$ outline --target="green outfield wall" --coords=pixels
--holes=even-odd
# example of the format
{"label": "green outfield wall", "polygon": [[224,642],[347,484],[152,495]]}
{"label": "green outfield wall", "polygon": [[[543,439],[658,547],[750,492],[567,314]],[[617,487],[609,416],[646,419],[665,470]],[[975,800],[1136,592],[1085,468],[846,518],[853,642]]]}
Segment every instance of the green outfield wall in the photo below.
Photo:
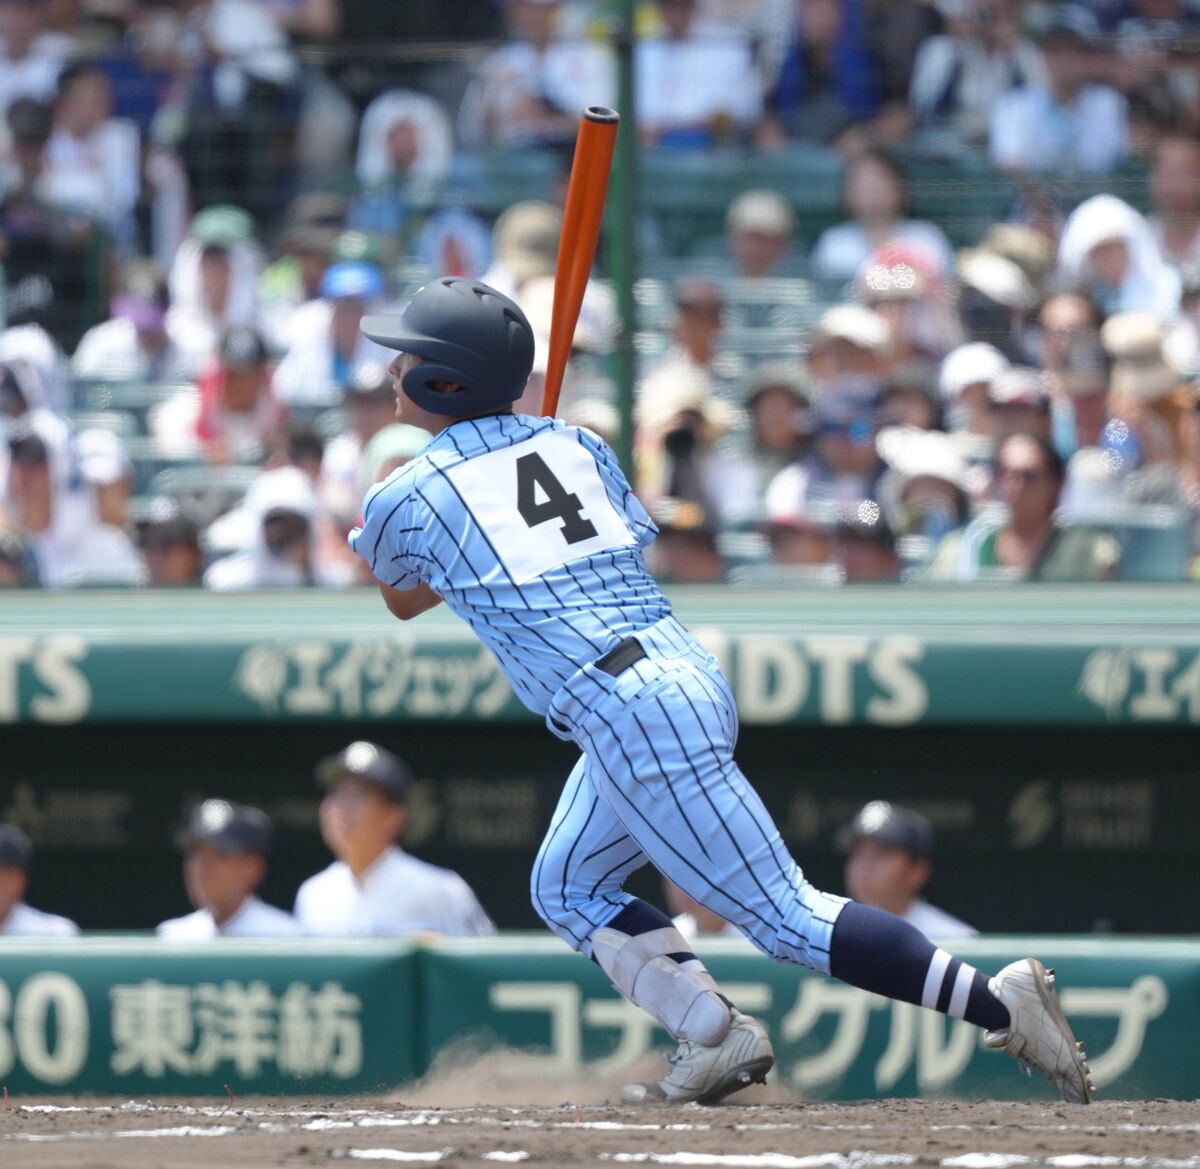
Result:
{"label": "green outfield wall", "polygon": [[[461,1058],[502,1045],[539,1054],[547,1075],[589,1069],[606,1077],[668,1041],[645,1014],[617,997],[601,970],[552,939],[514,935],[486,941],[414,946],[384,942],[287,944],[252,943],[169,944],[135,939],[89,939],[55,944],[9,941],[0,944],[0,1079],[13,1094],[77,1093],[224,1098],[225,1084],[236,1094],[389,1091],[425,1073],[439,1052],[452,1047]],[[813,1099],[927,1096],[1046,1098],[1049,1085],[1025,1079],[1008,1059],[983,1049],[978,1029],[773,962],[741,942],[715,940],[698,948],[735,1002],[766,1020],[777,1050],[776,1078]],[[995,937],[958,945],[955,952],[988,969],[1034,951],[1057,969],[1064,1005],[1086,1045],[1100,1095],[1120,1099],[1200,1096],[1200,942]]]}

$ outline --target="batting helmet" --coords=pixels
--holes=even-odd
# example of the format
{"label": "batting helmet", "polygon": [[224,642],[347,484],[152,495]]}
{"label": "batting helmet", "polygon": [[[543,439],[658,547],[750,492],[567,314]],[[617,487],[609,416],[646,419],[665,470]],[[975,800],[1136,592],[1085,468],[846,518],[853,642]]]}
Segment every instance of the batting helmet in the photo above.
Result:
{"label": "batting helmet", "polygon": [[[424,361],[405,375],[401,386],[408,397],[428,412],[441,415],[466,416],[498,409],[517,400],[523,392],[534,362],[534,335],[524,312],[515,302],[489,286],[468,278],[444,277],[419,289],[401,316],[366,316],[360,328],[368,338],[385,347],[422,357]],[[455,394],[440,393],[430,385],[436,381],[454,382],[463,388]]]}

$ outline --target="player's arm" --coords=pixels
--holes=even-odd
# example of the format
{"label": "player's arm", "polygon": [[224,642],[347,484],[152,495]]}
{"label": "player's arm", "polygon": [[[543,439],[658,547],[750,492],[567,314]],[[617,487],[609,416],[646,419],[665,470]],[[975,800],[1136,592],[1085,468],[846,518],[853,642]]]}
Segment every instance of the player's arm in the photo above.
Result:
{"label": "player's arm", "polygon": [[428,584],[422,582],[411,588],[402,590],[380,583],[379,590],[390,612],[399,620],[407,621],[435,607],[443,600]]}

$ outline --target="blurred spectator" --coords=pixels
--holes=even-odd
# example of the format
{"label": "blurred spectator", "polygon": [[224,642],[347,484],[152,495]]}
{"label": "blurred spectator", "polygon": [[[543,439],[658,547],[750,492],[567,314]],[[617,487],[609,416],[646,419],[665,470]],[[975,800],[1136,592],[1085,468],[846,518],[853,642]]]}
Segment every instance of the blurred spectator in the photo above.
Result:
{"label": "blurred spectator", "polygon": [[818,429],[815,450],[805,463],[811,477],[809,488],[813,499],[849,506],[873,497],[882,468],[875,450],[878,398],[876,394],[842,387],[837,392],[824,394],[817,402]]}
{"label": "blurred spectator", "polygon": [[1013,366],[997,376],[991,386],[990,394],[989,425],[992,436],[998,443],[1014,434],[1028,434],[1049,441],[1051,437],[1050,403],[1044,374],[1035,368],[1023,366]]}
{"label": "blurred spectator", "polygon": [[1099,331],[1100,313],[1092,301],[1076,293],[1062,293],[1048,299],[1039,313],[1040,335],[1040,358],[1051,403],[1054,445],[1064,458],[1069,458],[1077,449],[1099,446],[1107,416],[1108,364],[1101,344]]}
{"label": "blurred spectator", "polygon": [[27,539],[19,530],[6,526],[4,518],[0,513],[0,589],[30,587],[39,584],[35,557]]}
{"label": "blurred spectator", "polygon": [[825,311],[811,340],[808,358],[808,372],[819,392],[824,394],[846,389],[871,395],[880,391],[890,367],[891,339],[888,321],[876,312],[858,305],[848,304],[835,306]]}
{"label": "blurred spectator", "polygon": [[686,277],[676,282],[674,290],[675,313],[672,328],[673,344],[659,364],[651,370],[639,392],[639,398],[647,399],[657,395],[660,382],[669,382],[678,374],[696,374],[712,379],[725,308],[724,297],[718,285],[709,280],[697,277]]}
{"label": "blurred spectator", "polygon": [[941,539],[967,522],[970,514],[970,477],[967,461],[952,437],[942,432],[903,427],[890,427],[881,431],[877,439],[877,450],[888,469],[880,483],[879,496],[889,528],[897,536],[919,544],[910,559],[927,559]]}
{"label": "blurred spectator", "polygon": [[457,873],[428,864],[404,852],[395,842],[402,836],[408,817],[408,800],[415,779],[405,762],[377,744],[359,741],[317,764],[317,781],[327,790],[320,807],[320,830],[325,843],[337,858],[334,863],[302,884],[296,897],[295,916],[305,934],[320,936],[390,936],[431,933],[453,936],[491,934],[495,928],[472,891]]}
{"label": "blurred spectator", "polygon": [[1062,460],[1048,440],[1034,435],[1012,434],[997,447],[995,477],[1006,511],[1000,515],[985,512],[960,532],[952,532],[942,542],[928,575],[930,579],[967,580],[1004,578],[1049,581],[1092,581],[1112,578],[1121,561],[1120,546],[1108,535],[1085,528],[1057,528],[1052,520],[1064,485],[1065,470]]}
{"label": "blurred spectator", "polygon": [[926,148],[954,156],[986,145],[991,112],[996,102],[1013,88],[1028,87],[1044,91],[1048,85],[1045,66],[1039,49],[1021,33],[1021,4],[1016,0],[945,0],[939,5],[948,20],[946,33],[929,38],[922,44],[914,68],[910,98],[917,125],[922,132]]}
{"label": "blurred spectator", "polygon": [[983,250],[1000,256],[1018,266],[1039,298],[1045,295],[1047,286],[1054,264],[1054,252],[1052,243],[1048,236],[1025,224],[1013,222],[994,223],[988,230],[980,246]]}
{"label": "blurred spectator", "polygon": [[106,74],[89,64],[69,64],[59,77],[52,133],[46,147],[46,169],[39,184],[44,198],[52,204],[84,215],[103,225],[128,253],[135,243],[134,210],[140,194],[141,148],[136,124],[112,116],[112,92]]}
{"label": "blurred spectator", "polygon": [[[86,318],[93,281],[97,281],[101,253],[93,225],[86,217],[65,211],[44,198],[43,187],[47,172],[46,147],[53,129],[50,108],[20,97],[7,110],[7,125],[12,141],[12,161],[0,178],[0,237],[6,280],[5,304],[9,325],[36,323],[49,330],[60,345],[72,348],[88,322]],[[21,7],[26,0],[1,0],[0,7]]]}
{"label": "blurred spectator", "polygon": [[258,315],[258,281],[264,258],[254,239],[253,221],[246,211],[232,206],[212,206],[198,213],[192,221],[188,239],[179,247],[169,273],[170,304],[168,329],[192,370],[198,371],[211,361],[223,332],[231,326],[255,326]]}
{"label": "blurred spectator", "polygon": [[1022,360],[1026,355],[1029,316],[1037,302],[1037,293],[1023,271],[1015,262],[984,248],[964,250],[959,256],[957,271],[959,286],[958,311],[968,340],[991,343],[1013,361]]}
{"label": "blurred spectator", "polygon": [[265,464],[268,469],[284,466],[294,467],[302,471],[321,494],[322,488],[321,478],[325,441],[315,426],[311,423],[290,418],[274,437],[275,441]]}
{"label": "blurred spectator", "polygon": [[263,472],[250,487],[239,510],[238,524],[226,523],[226,531],[245,525],[244,548],[214,562],[204,574],[204,586],[217,591],[342,585],[350,583],[350,573],[344,562],[328,557],[319,541],[321,513],[315,488],[311,480],[298,467],[288,466]]}
{"label": "blurred spectator", "polygon": [[0,935],[11,937],[61,938],[79,934],[78,926],[68,919],[34,909],[24,902],[33,856],[33,848],[28,836],[14,825],[0,823]]}
{"label": "blurred spectator", "polygon": [[146,519],[139,526],[139,545],[147,570],[147,584],[153,587],[166,587],[173,588],[197,586],[201,583],[204,557],[200,545],[198,527],[183,514],[177,502],[167,497],[160,497],[153,501]]}
{"label": "blurred spectator", "polygon": [[998,98],[991,110],[990,153],[993,162],[1005,170],[1036,173],[1064,172],[1109,173],[1123,161],[1129,149],[1125,99],[1114,89],[1095,82],[1099,74],[1100,29],[1093,14],[1081,4],[1061,4],[1055,8],[1041,38],[1048,80],[1042,85],[1035,80]]}
{"label": "blurred spectator", "polygon": [[733,523],[753,516],[757,506],[757,481],[753,465],[742,457],[719,447],[719,440],[731,430],[736,416],[729,406],[712,395],[710,383],[702,372],[679,365],[648,380],[637,405],[636,469],[639,492],[652,514],[664,498],[698,506],[709,524]]}
{"label": "blurred spectator", "polygon": [[971,342],[958,347],[946,356],[940,368],[939,387],[946,404],[946,419],[950,430],[973,436],[990,436],[992,432],[990,415],[992,390],[998,378],[1011,368],[1008,359],[992,345],[981,342]]}
{"label": "blurred spectator", "polygon": [[716,545],[715,517],[706,511],[703,504],[694,500],[667,497],[659,500],[651,513],[660,531],[648,554],[655,578],[668,583],[703,584],[721,582],[725,577],[725,564]]}
{"label": "blurred spectator", "polygon": [[944,19],[938,5],[922,0],[864,0],[864,13],[871,51],[881,84],[881,95],[885,106],[907,110],[915,66],[921,46],[944,28]]}
{"label": "blurred spectator", "polygon": [[45,17],[49,5],[43,0],[0,0],[0,114],[4,113],[16,99],[25,98],[45,103],[53,98],[58,75],[69,53],[70,44],[46,30]]}
{"label": "blurred spectator", "polygon": [[960,920],[922,900],[920,896],[932,877],[933,828],[928,819],[917,812],[882,801],[873,801],[863,807],[839,838],[839,842],[848,853],[844,873],[847,893],[857,901],[900,916],[931,940],[949,940],[974,937],[978,932]]}
{"label": "blurred spectator", "polygon": [[509,43],[489,54],[482,62],[461,105],[458,130],[465,148],[472,149],[501,146],[554,145],[573,140],[580,110],[590,105],[613,105],[615,77],[611,56],[601,45],[578,39],[560,39],[556,27],[563,5],[557,0],[511,0],[508,6]]}
{"label": "blurred spectator", "polygon": [[357,229],[397,237],[409,227],[409,216],[425,207],[439,194],[454,155],[453,128],[448,114],[434,98],[411,90],[392,90],[377,97],[364,113],[359,130],[356,174],[361,190],[350,211],[350,223]]}
{"label": "blurred spectator", "polygon": [[772,562],[777,565],[810,568],[826,565],[830,557],[830,521],[835,509],[814,498],[813,476],[806,462],[799,461],[786,466],[775,475],[768,485],[764,497],[765,520],[762,528],[769,544]]}
{"label": "blurred spectator", "polygon": [[1174,462],[1177,456],[1176,443],[1179,392],[1183,389],[1184,378],[1168,360],[1164,351],[1165,330],[1160,320],[1148,313],[1122,313],[1109,318],[1101,330],[1101,341],[1112,362],[1109,386],[1108,409],[1112,419],[1105,428],[1102,443],[1125,469]]}
{"label": "blurred spectator", "polygon": [[12,326],[0,333],[0,363],[8,363],[22,371],[22,378],[28,378],[38,406],[62,416],[68,415],[71,404],[71,392],[68,363],[64,352],[53,336],[38,324],[31,323]]}
{"label": "blurred spectator", "polygon": [[762,473],[773,473],[783,464],[807,453],[815,428],[815,420],[811,402],[812,394],[799,368],[792,362],[774,361],[760,364],[751,371],[745,405],[750,412],[752,443],[757,463]]}
{"label": "blurred spectator", "polygon": [[[371,440],[395,421],[396,399],[392,380],[385,365],[369,361],[358,367],[344,398],[345,426],[325,447],[322,464],[322,499],[336,521],[347,530],[359,516],[365,489],[374,483],[375,479],[364,482],[363,460]],[[422,445],[429,440],[426,435]]]}
{"label": "blurred spectator", "polygon": [[513,204],[497,219],[493,231],[493,261],[482,277],[483,282],[520,302],[524,286],[536,277],[554,276],[558,244],[562,229],[562,212],[548,203],[528,201]]}
{"label": "blurred spectator", "polygon": [[851,280],[875,250],[895,240],[925,252],[945,276],[953,269],[953,253],[945,234],[932,223],[906,219],[907,190],[903,174],[897,164],[884,153],[869,151],[847,162],[843,178],[842,209],[847,221],[825,230],[819,238],[811,256],[815,272],[826,279]]}
{"label": "blurred spectator", "polygon": [[939,364],[945,355],[962,341],[962,332],[947,282],[940,274],[930,256],[922,249],[903,243],[891,243],[880,248],[865,261],[856,278],[856,293],[862,301],[888,322],[892,369],[920,370],[924,366],[932,379],[934,365]]}
{"label": "blurred spectator", "polygon": [[381,300],[384,290],[383,276],[376,265],[363,261],[343,261],[332,266],[325,273],[320,286],[320,298],[295,310],[289,331],[293,341],[275,372],[272,385],[279,400],[291,404],[326,401],[330,394],[347,389],[352,383],[355,371],[364,363],[387,365],[392,355],[363,335],[359,328],[363,315]]}
{"label": "blurred spectator", "polygon": [[925,430],[941,429],[941,405],[937,395],[937,389],[925,369],[914,371],[900,371],[884,385],[879,401],[879,422],[881,426],[902,426]]}
{"label": "blurred spectator", "polygon": [[370,487],[384,480],[395,470],[404,465],[424,448],[431,441],[428,433],[411,426],[393,422],[375,434],[364,450],[359,465],[360,482],[359,503]]}
{"label": "blurred spectator", "polygon": [[791,6],[792,17],[788,45],[776,72],[769,80],[766,102],[767,116],[759,139],[766,145],[775,145],[790,138],[833,145],[850,127],[869,122],[880,109],[880,90],[867,39],[866,23],[859,0],[796,0]]}
{"label": "blurred spectator", "polygon": [[481,278],[491,262],[492,252],[491,232],[480,217],[464,208],[453,206],[442,206],[426,219],[411,246],[412,253],[427,271],[476,279]]}
{"label": "blurred spectator", "polygon": [[788,257],[793,245],[794,214],[788,201],[777,192],[763,189],[744,191],[729,206],[725,219],[727,246],[736,268],[736,275],[743,279],[757,279],[771,276]]}
{"label": "blurred spectator", "polygon": [[1160,140],[1154,154],[1149,180],[1149,190],[1155,211],[1149,222],[1161,256],[1165,261],[1178,267],[1200,264],[1200,143],[1189,136],[1172,135]]}
{"label": "blurred spectator", "polygon": [[1058,263],[1059,277],[1064,286],[1088,293],[1106,315],[1130,311],[1145,311],[1169,320],[1178,308],[1180,293],[1180,274],[1161,257],[1150,227],[1144,217],[1122,200],[1106,193],[1088,199],[1076,208],[1068,220],[1059,244]]}
{"label": "blurred spectator", "polygon": [[259,457],[284,420],[287,411],[273,396],[267,350],[260,334],[251,327],[235,326],[224,331],[216,361],[199,378],[195,389],[183,389],[150,411],[149,424],[157,449],[168,456],[188,456],[201,451],[210,463],[242,462]]}
{"label": "blurred spectator", "polygon": [[139,583],[141,564],[123,528],[129,489],[130,467],[119,439],[108,431],[89,431],[76,436],[62,418],[38,404],[38,380],[25,364],[0,365],[0,420],[5,421],[6,443],[0,450],[0,510],[29,534],[41,583],[52,588],[87,583]]}
{"label": "blurred spectator", "polygon": [[291,915],[262,901],[255,893],[265,877],[272,840],[272,825],[265,813],[255,808],[210,798],[197,807],[181,840],[184,850],[183,875],[188,897],[195,908],[194,913],[159,923],[156,932],[164,941],[201,941],[219,937],[292,937],[302,932]]}
{"label": "blurred spectator", "polygon": [[639,129],[644,141],[651,145],[680,148],[708,148],[743,140],[761,115],[761,91],[747,42],[735,32],[708,36],[697,23],[697,0],[656,0],[662,28],[658,37],[637,40],[635,55]]}
{"label": "blurred spectator", "polygon": [[832,533],[831,558],[841,572],[843,581],[848,584],[892,582],[898,579],[901,565],[897,552],[893,533],[878,503],[873,500],[863,500],[856,504],[843,505]]}
{"label": "blurred spectator", "polygon": [[110,381],[174,382],[189,376],[188,361],[174,343],[168,331],[169,296],[164,275],[151,260],[130,261],[123,274],[121,288],[110,304],[110,319],[91,328],[81,340],[71,361],[71,372],[75,378]]}
{"label": "blurred spectator", "polygon": [[664,878],[663,888],[668,910],[672,918],[672,923],[683,937],[690,940],[702,936],[716,936],[740,939],[743,935],[736,927],[702,905],[672,882]]}

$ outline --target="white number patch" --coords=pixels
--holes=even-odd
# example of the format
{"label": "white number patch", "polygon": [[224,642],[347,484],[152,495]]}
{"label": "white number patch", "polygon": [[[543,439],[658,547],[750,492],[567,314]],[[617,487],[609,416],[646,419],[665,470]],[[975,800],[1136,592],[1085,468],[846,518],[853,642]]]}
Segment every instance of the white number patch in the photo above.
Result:
{"label": "white number patch", "polygon": [[547,431],[529,440],[458,464],[445,471],[480,527],[485,532],[509,576],[520,586],[563,564],[604,551],[637,543],[635,537],[608,497],[596,459],[572,436],[561,431]]}

